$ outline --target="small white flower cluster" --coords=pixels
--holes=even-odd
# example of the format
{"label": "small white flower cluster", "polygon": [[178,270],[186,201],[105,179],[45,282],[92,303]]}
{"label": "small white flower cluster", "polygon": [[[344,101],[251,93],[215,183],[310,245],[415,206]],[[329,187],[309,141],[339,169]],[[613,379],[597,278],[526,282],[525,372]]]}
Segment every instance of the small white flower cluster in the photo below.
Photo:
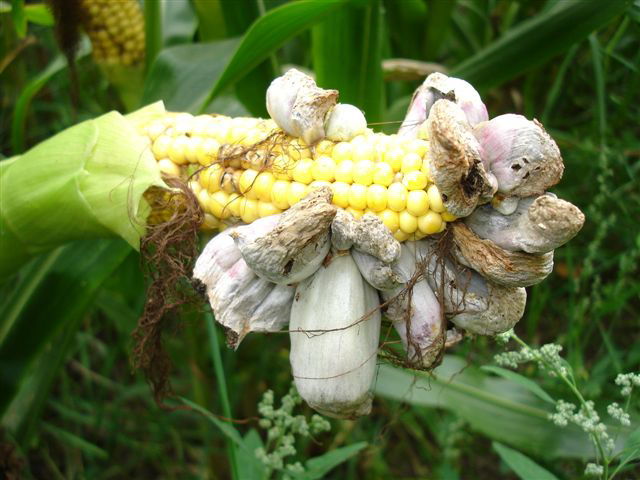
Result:
{"label": "small white flower cluster", "polygon": [[505,332],[498,334],[494,337],[497,342],[502,345],[505,345],[510,341],[514,334],[514,332],[513,328]]}
{"label": "small white flower cluster", "polygon": [[640,373],[627,373],[625,374],[620,374],[616,377],[615,384],[621,387],[621,394],[624,396],[630,396],[634,387],[640,387]]}
{"label": "small white flower cluster", "polygon": [[[548,372],[550,376],[556,376],[559,374],[565,377],[569,374],[569,370],[565,365],[565,361],[559,356],[562,350],[562,346],[555,344],[545,344],[537,350],[528,346],[524,346],[518,351],[511,351],[502,353],[494,356],[494,361],[500,365],[506,367],[517,368],[518,364],[533,361],[537,363],[538,367]],[[512,331],[496,336],[496,338],[501,343],[505,340],[505,335],[510,334],[506,337],[507,341],[513,335]]]}
{"label": "small white flower cluster", "polygon": [[584,474],[586,475],[584,476],[592,476],[597,477],[601,476],[604,472],[604,466],[593,463],[588,463],[586,466]]}
{"label": "small white flower cluster", "polygon": [[618,405],[619,404],[615,402],[607,406],[607,411],[611,417],[617,420],[624,426],[631,426],[631,421],[630,416],[623,408]]}
{"label": "small white flower cluster", "polygon": [[[262,417],[259,421],[259,426],[267,431],[267,448],[257,448],[255,455],[269,470],[284,470],[296,474],[304,472],[304,468],[300,462],[285,465],[285,458],[296,454],[295,441],[295,435],[306,437],[331,430],[331,426],[328,421],[319,415],[314,414],[309,421],[302,415],[293,415],[293,411],[296,406],[302,403],[302,399],[292,385],[288,394],[281,398],[281,407],[274,410],[274,393],[270,390],[265,392],[258,406],[258,411]],[[284,478],[288,478],[285,474]]]}
{"label": "small white flower cluster", "polygon": [[559,426],[564,427],[571,423],[575,424],[599,442],[605,450],[607,454],[611,454],[615,447],[615,443],[608,434],[606,425],[600,421],[600,417],[594,407],[594,401],[585,401],[577,413],[574,413],[576,409],[576,405],[559,399],[556,403],[556,413],[549,415],[549,419],[555,424]]}

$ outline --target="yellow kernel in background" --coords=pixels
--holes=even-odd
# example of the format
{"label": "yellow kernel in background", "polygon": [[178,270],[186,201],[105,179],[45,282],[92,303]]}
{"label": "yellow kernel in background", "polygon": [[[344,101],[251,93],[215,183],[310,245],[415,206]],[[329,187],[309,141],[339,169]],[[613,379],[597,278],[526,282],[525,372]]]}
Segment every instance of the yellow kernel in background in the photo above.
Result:
{"label": "yellow kernel in background", "polygon": [[218,157],[218,152],[220,145],[218,141],[212,138],[205,138],[196,146],[195,151],[196,159],[201,165],[206,166],[216,161]]}
{"label": "yellow kernel in background", "polygon": [[363,185],[359,184],[354,184],[350,186],[349,197],[349,205],[353,208],[359,210],[364,210],[367,206],[367,187]]}
{"label": "yellow kernel in background", "polygon": [[407,200],[408,192],[405,186],[400,183],[393,183],[388,187],[387,194],[387,201],[388,207],[392,210],[399,212],[405,210]]}
{"label": "yellow kernel in background", "polygon": [[274,175],[270,172],[260,172],[256,178],[253,187],[258,199],[264,202],[271,202],[271,192],[275,179]]}
{"label": "yellow kernel in background", "polygon": [[378,216],[383,223],[391,232],[395,232],[399,227],[399,217],[398,213],[389,209],[386,209],[378,213]]}
{"label": "yellow kernel in background", "polygon": [[300,201],[307,193],[307,185],[296,181],[290,183],[287,199],[290,207],[291,206]]}
{"label": "yellow kernel in background", "polygon": [[422,166],[422,157],[413,152],[411,152],[404,155],[402,159],[401,168],[401,172],[405,174],[414,171],[419,171]]}
{"label": "yellow kernel in background", "polygon": [[393,182],[394,177],[394,173],[392,167],[388,163],[384,162],[375,163],[375,167],[373,177],[373,183],[387,187]]}
{"label": "yellow kernel in background", "polygon": [[165,173],[165,174],[174,176],[179,177],[180,175],[180,167],[169,159],[167,158],[163,158],[158,161],[158,166],[161,172]]}
{"label": "yellow kernel in background", "polygon": [[432,177],[429,165],[429,160],[426,158],[424,158],[422,164],[420,171],[424,173],[427,177],[430,182],[432,182]]}
{"label": "yellow kernel in background", "polygon": [[278,208],[270,202],[258,201],[258,213],[261,218],[264,217],[281,213],[283,211]]}
{"label": "yellow kernel in background", "polygon": [[393,233],[394,238],[399,242],[403,242],[409,239],[410,235],[406,233],[399,229]]}
{"label": "yellow kernel in background", "polygon": [[207,191],[208,190],[202,190],[198,193],[197,198],[201,208],[206,211],[210,211],[210,207],[209,203],[210,201],[210,197]]}
{"label": "yellow kernel in background", "polygon": [[147,126],[145,130],[148,137],[154,142],[165,130],[165,125],[161,122],[156,121]]}
{"label": "yellow kernel in background", "polygon": [[289,208],[288,198],[287,200],[290,182],[283,180],[276,180],[272,186],[270,198],[272,203],[278,208],[283,210]]}
{"label": "yellow kernel in background", "polygon": [[384,186],[373,184],[375,185],[370,185],[367,189],[367,206],[373,211],[377,213],[382,211],[386,208],[387,204],[387,190]]}
{"label": "yellow kernel in background", "polygon": [[409,150],[417,154],[422,157],[426,154],[429,148],[429,144],[427,141],[420,139],[412,139],[409,145]]}
{"label": "yellow kernel in background", "polygon": [[420,171],[411,171],[403,175],[402,183],[406,186],[408,190],[422,190],[427,187],[428,181],[426,174]]}
{"label": "yellow kernel in background", "polygon": [[353,162],[350,160],[345,160],[341,162],[336,166],[335,175],[335,180],[338,181],[348,183],[352,183],[353,179],[352,173],[353,169]]}
{"label": "yellow kernel in background", "polygon": [[405,155],[405,153],[403,149],[399,147],[392,147],[386,151],[384,158],[384,161],[389,164],[392,168],[394,172],[400,172],[402,165],[402,161]]}
{"label": "yellow kernel in background", "polygon": [[353,169],[352,173],[353,183],[359,184],[367,186],[373,184],[373,177],[375,165],[372,161],[368,160],[361,160],[354,163]]}
{"label": "yellow kernel in background", "polygon": [[214,164],[200,172],[200,176],[206,172],[209,176],[207,187],[209,193],[213,193],[221,189],[221,182],[222,176],[224,172],[224,168],[218,164]]}
{"label": "yellow kernel in background", "polygon": [[152,147],[152,151],[157,160],[168,156],[168,151],[173,139],[167,135],[160,135],[154,142]]}
{"label": "yellow kernel in background", "polygon": [[440,193],[436,185],[432,185],[428,188],[427,192],[429,196],[430,209],[435,212],[440,213],[445,211],[445,210]]}
{"label": "yellow kernel in background", "polygon": [[321,156],[315,160],[312,167],[312,175],[314,180],[330,182],[334,181],[335,175],[336,165],[333,159],[327,156]]}
{"label": "yellow kernel in background", "polygon": [[312,170],[314,162],[310,159],[300,159],[295,165],[292,171],[292,176],[295,181],[305,184],[309,184],[313,179]]}
{"label": "yellow kernel in background", "polygon": [[227,205],[229,200],[229,196],[226,192],[222,191],[218,191],[210,195],[208,204],[210,213],[216,217],[220,219],[225,219],[230,217],[231,213]]}
{"label": "yellow kernel in background", "polygon": [[250,199],[245,197],[245,202],[242,203],[240,207],[240,217],[242,221],[248,224],[251,223],[259,218],[258,205],[258,201],[254,199]]}
{"label": "yellow kernel in background", "polygon": [[425,234],[432,234],[437,233],[440,229],[442,225],[442,220],[441,216],[437,212],[430,211],[423,215],[418,218],[418,227],[421,232]]}
{"label": "yellow kernel in background", "polygon": [[429,200],[427,192],[423,190],[413,190],[408,193],[406,206],[407,210],[410,213],[415,216],[420,216],[426,214],[429,209]]}
{"label": "yellow kernel in background", "polygon": [[198,182],[198,181],[193,180],[188,182],[188,187],[193,193],[196,197],[197,197],[200,192],[203,188],[201,186]]}
{"label": "yellow kernel in background", "polygon": [[445,211],[441,213],[442,220],[448,222],[452,222],[458,219],[458,217],[454,215],[453,215],[447,211]]}
{"label": "yellow kernel in background", "polygon": [[405,210],[400,212],[399,213],[399,226],[402,231],[409,234],[414,233],[418,228],[418,222],[417,218],[409,213],[409,212]]}
{"label": "yellow kernel in background", "polygon": [[187,143],[186,143],[184,152],[186,160],[190,163],[194,163],[198,162],[197,151],[199,147],[203,142],[203,139],[200,137],[193,137],[189,138]]}
{"label": "yellow kernel in background", "polygon": [[286,151],[291,159],[296,161],[307,158],[311,158],[311,152],[306,144],[300,139],[295,139],[291,140],[286,148]]}
{"label": "yellow kernel in background", "polygon": [[242,172],[240,176],[238,184],[240,193],[246,197],[250,199],[257,199],[257,195],[255,187],[255,182],[257,177],[259,173],[255,170],[251,169],[247,169]]}
{"label": "yellow kernel in background", "polygon": [[337,164],[346,160],[352,160],[353,147],[350,143],[346,142],[338,142],[333,148],[332,153],[332,157]]}
{"label": "yellow kernel in background", "polygon": [[352,208],[354,207],[348,207],[344,210],[347,212],[352,215],[355,219],[361,219],[364,213],[363,210]]}
{"label": "yellow kernel in background", "polygon": [[344,182],[334,182],[332,185],[333,191],[333,195],[332,200],[333,204],[346,209],[349,205],[349,197],[350,185]]}

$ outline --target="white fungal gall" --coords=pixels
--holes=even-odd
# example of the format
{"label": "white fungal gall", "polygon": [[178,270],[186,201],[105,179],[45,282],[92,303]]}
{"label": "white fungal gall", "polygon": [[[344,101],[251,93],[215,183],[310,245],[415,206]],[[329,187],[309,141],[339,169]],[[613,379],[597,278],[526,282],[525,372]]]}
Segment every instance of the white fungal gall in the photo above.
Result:
{"label": "white fungal gall", "polygon": [[298,285],[291,312],[290,329],[291,349],[290,360],[296,387],[303,399],[313,408],[326,415],[338,418],[353,418],[370,413],[372,399],[371,388],[375,375],[380,326],[379,300],[376,291],[364,281],[350,255],[335,255],[327,265],[320,268],[314,275]]}
{"label": "white fungal gall", "polygon": [[367,125],[366,118],[361,110],[354,106],[349,104],[337,104],[328,114],[324,125],[326,138],[330,140],[338,142],[343,141],[351,141],[355,136],[366,133]]}
{"label": "white fungal gall", "polygon": [[273,80],[267,91],[266,97],[267,109],[271,117],[281,129],[290,135],[303,139],[306,144],[311,145],[325,137],[324,123],[327,112],[336,104],[338,96],[337,90],[325,90],[318,87],[312,78],[297,70],[291,68],[286,74]]}

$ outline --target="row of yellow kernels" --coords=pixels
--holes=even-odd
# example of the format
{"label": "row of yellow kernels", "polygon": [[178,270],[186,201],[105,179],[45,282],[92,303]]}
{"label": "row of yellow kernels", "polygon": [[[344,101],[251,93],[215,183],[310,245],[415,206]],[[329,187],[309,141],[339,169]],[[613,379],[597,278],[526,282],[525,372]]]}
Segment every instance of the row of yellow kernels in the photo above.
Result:
{"label": "row of yellow kernels", "polygon": [[[259,218],[280,213],[284,210],[279,208],[272,202],[255,199],[234,193],[219,191],[212,194],[192,182],[191,187],[196,194],[199,202],[205,213],[204,229],[209,230],[224,227],[224,220],[234,218],[239,219],[246,223],[251,223]],[[440,213],[427,209],[420,215],[413,215],[409,209],[398,211],[387,208],[378,211],[361,204],[364,208],[356,208],[352,206],[342,207],[356,218],[360,218],[366,213],[375,214],[400,242],[412,238],[419,239],[426,235],[438,233],[444,230],[448,218],[450,222],[456,218],[445,212]],[[305,187],[304,192],[292,193],[292,204],[304,197],[309,190]]]}

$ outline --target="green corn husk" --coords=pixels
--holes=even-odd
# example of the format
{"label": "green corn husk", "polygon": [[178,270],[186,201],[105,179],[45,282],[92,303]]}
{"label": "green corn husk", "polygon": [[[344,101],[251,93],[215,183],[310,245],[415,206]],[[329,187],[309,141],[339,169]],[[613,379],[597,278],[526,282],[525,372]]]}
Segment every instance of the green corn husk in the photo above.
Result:
{"label": "green corn husk", "polygon": [[161,178],[159,169],[147,143],[137,133],[135,124],[165,112],[163,104],[159,102],[126,116],[112,112],[74,126],[37,145],[23,154],[0,162],[0,277],[10,274],[32,256],[75,239],[120,236],[138,250],[141,236],[145,229],[145,221],[150,209],[142,194],[151,186],[167,187]]}

